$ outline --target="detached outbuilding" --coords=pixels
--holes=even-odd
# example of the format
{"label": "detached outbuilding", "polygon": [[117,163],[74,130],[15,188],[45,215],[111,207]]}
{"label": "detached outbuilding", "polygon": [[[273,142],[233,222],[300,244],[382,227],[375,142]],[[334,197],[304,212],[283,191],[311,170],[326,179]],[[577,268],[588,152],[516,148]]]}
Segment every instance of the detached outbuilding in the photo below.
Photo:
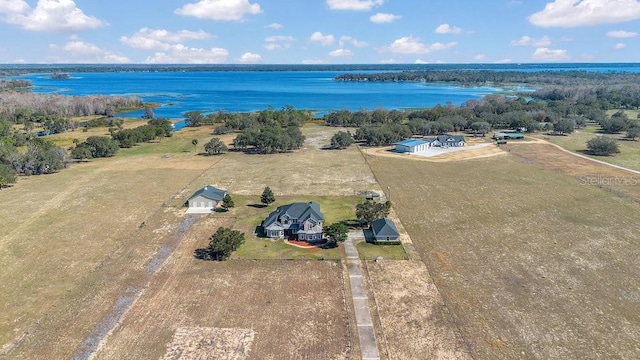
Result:
{"label": "detached outbuilding", "polygon": [[210,185],[206,185],[194,193],[187,201],[188,205],[187,213],[210,213],[214,211],[217,206],[221,203],[227,194],[227,190],[220,189]]}
{"label": "detached outbuilding", "polygon": [[399,232],[394,222],[389,218],[382,218],[373,221],[370,226],[371,234],[371,241],[377,244],[395,244],[399,243]]}
{"label": "detached outbuilding", "polygon": [[428,150],[431,146],[431,141],[429,141],[418,139],[408,139],[410,140],[405,140],[394,144],[394,151],[401,153],[410,153],[408,154],[422,152]]}

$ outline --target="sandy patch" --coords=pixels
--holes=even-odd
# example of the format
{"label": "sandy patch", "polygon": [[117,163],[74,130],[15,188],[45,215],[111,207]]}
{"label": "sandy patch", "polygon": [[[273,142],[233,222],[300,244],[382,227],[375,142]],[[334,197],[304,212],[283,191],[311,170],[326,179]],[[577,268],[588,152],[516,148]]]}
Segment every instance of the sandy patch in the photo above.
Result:
{"label": "sandy patch", "polygon": [[251,345],[255,336],[255,331],[246,329],[233,329],[194,327],[185,327],[177,329],[172,342],[162,360],[197,360],[212,359],[229,360],[244,359],[248,357]]}

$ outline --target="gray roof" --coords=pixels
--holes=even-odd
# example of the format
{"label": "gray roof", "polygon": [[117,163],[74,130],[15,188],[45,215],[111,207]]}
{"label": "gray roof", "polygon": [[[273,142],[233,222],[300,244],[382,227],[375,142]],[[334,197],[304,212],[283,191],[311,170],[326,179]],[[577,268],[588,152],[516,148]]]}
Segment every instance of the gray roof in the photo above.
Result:
{"label": "gray roof", "polygon": [[398,237],[399,233],[395,224],[392,219],[386,218],[374,220],[371,224],[371,229],[375,237]]}
{"label": "gray roof", "polygon": [[452,141],[457,143],[461,141],[465,141],[463,136],[457,135],[440,135],[435,138],[440,142],[443,143],[447,142]]}
{"label": "gray roof", "polygon": [[206,185],[194,193],[189,199],[190,200],[199,196],[202,196],[208,199],[214,200],[219,202],[223,200],[227,193],[226,190],[219,189],[210,185]]}
{"label": "gray roof", "polygon": [[263,227],[272,227],[270,226],[282,227],[279,221],[285,215],[291,219],[297,219],[299,223],[303,222],[310,219],[316,222],[323,221],[324,217],[320,209],[320,204],[313,202],[297,202],[281,206],[271,213],[269,215],[263,222]]}

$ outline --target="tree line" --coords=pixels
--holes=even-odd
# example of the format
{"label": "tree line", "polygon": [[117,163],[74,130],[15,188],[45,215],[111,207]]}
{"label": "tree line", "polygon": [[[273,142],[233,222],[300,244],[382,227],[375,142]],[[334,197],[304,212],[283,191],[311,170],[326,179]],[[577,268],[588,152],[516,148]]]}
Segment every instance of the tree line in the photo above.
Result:
{"label": "tree line", "polygon": [[95,95],[78,97],[55,94],[38,94],[29,92],[9,91],[0,91],[0,102],[2,106],[0,110],[0,117],[17,124],[42,123],[47,120],[71,117],[79,117],[97,115],[111,117],[119,112],[132,109],[138,109],[144,107],[141,99],[135,96],[111,96]]}
{"label": "tree line", "polygon": [[638,136],[638,119],[628,119],[622,110],[610,117],[606,115],[608,109],[630,109],[637,108],[640,100],[640,89],[636,92],[631,91],[632,85],[624,86],[591,88],[543,89],[520,96],[488,95],[479,100],[469,100],[458,106],[447,104],[424,109],[404,111],[382,109],[353,111],[345,110],[334,111],[324,115],[324,121],[328,126],[351,127],[357,128],[353,136],[355,140],[371,146],[389,145],[412,136],[430,136],[456,132],[464,132],[478,136],[483,136],[493,129],[517,129],[525,132],[548,131],[558,134],[568,134],[590,122],[599,124],[606,133],[628,132],[627,137],[634,139]]}
{"label": "tree line", "polygon": [[335,77],[335,81],[380,82],[443,82],[477,86],[481,84],[516,84],[573,86],[592,85],[637,84],[640,79],[640,74],[624,72],[611,72],[603,73],[580,70],[554,71],[534,71],[530,72],[520,71],[467,70],[431,70],[427,71],[413,71],[366,73],[354,73],[342,74]]}
{"label": "tree line", "polygon": [[195,127],[207,124],[217,124],[213,132],[215,136],[230,133],[238,133],[233,143],[233,149],[250,153],[264,154],[281,153],[297,149],[303,146],[305,138],[300,129],[303,124],[313,119],[313,113],[307,110],[297,110],[293,106],[287,105],[280,109],[268,108],[260,111],[249,113],[228,113],[221,111],[215,113],[205,114],[199,111],[193,111],[185,114],[185,119],[187,126]]}

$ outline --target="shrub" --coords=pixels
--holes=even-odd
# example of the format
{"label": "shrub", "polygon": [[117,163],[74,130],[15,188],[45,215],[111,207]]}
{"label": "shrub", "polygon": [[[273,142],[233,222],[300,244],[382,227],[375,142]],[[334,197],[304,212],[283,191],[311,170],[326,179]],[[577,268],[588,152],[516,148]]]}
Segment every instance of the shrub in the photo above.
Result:
{"label": "shrub", "polygon": [[587,146],[588,150],[594,155],[603,156],[613,155],[612,154],[620,152],[617,141],[611,138],[603,136],[599,136],[588,141]]}

